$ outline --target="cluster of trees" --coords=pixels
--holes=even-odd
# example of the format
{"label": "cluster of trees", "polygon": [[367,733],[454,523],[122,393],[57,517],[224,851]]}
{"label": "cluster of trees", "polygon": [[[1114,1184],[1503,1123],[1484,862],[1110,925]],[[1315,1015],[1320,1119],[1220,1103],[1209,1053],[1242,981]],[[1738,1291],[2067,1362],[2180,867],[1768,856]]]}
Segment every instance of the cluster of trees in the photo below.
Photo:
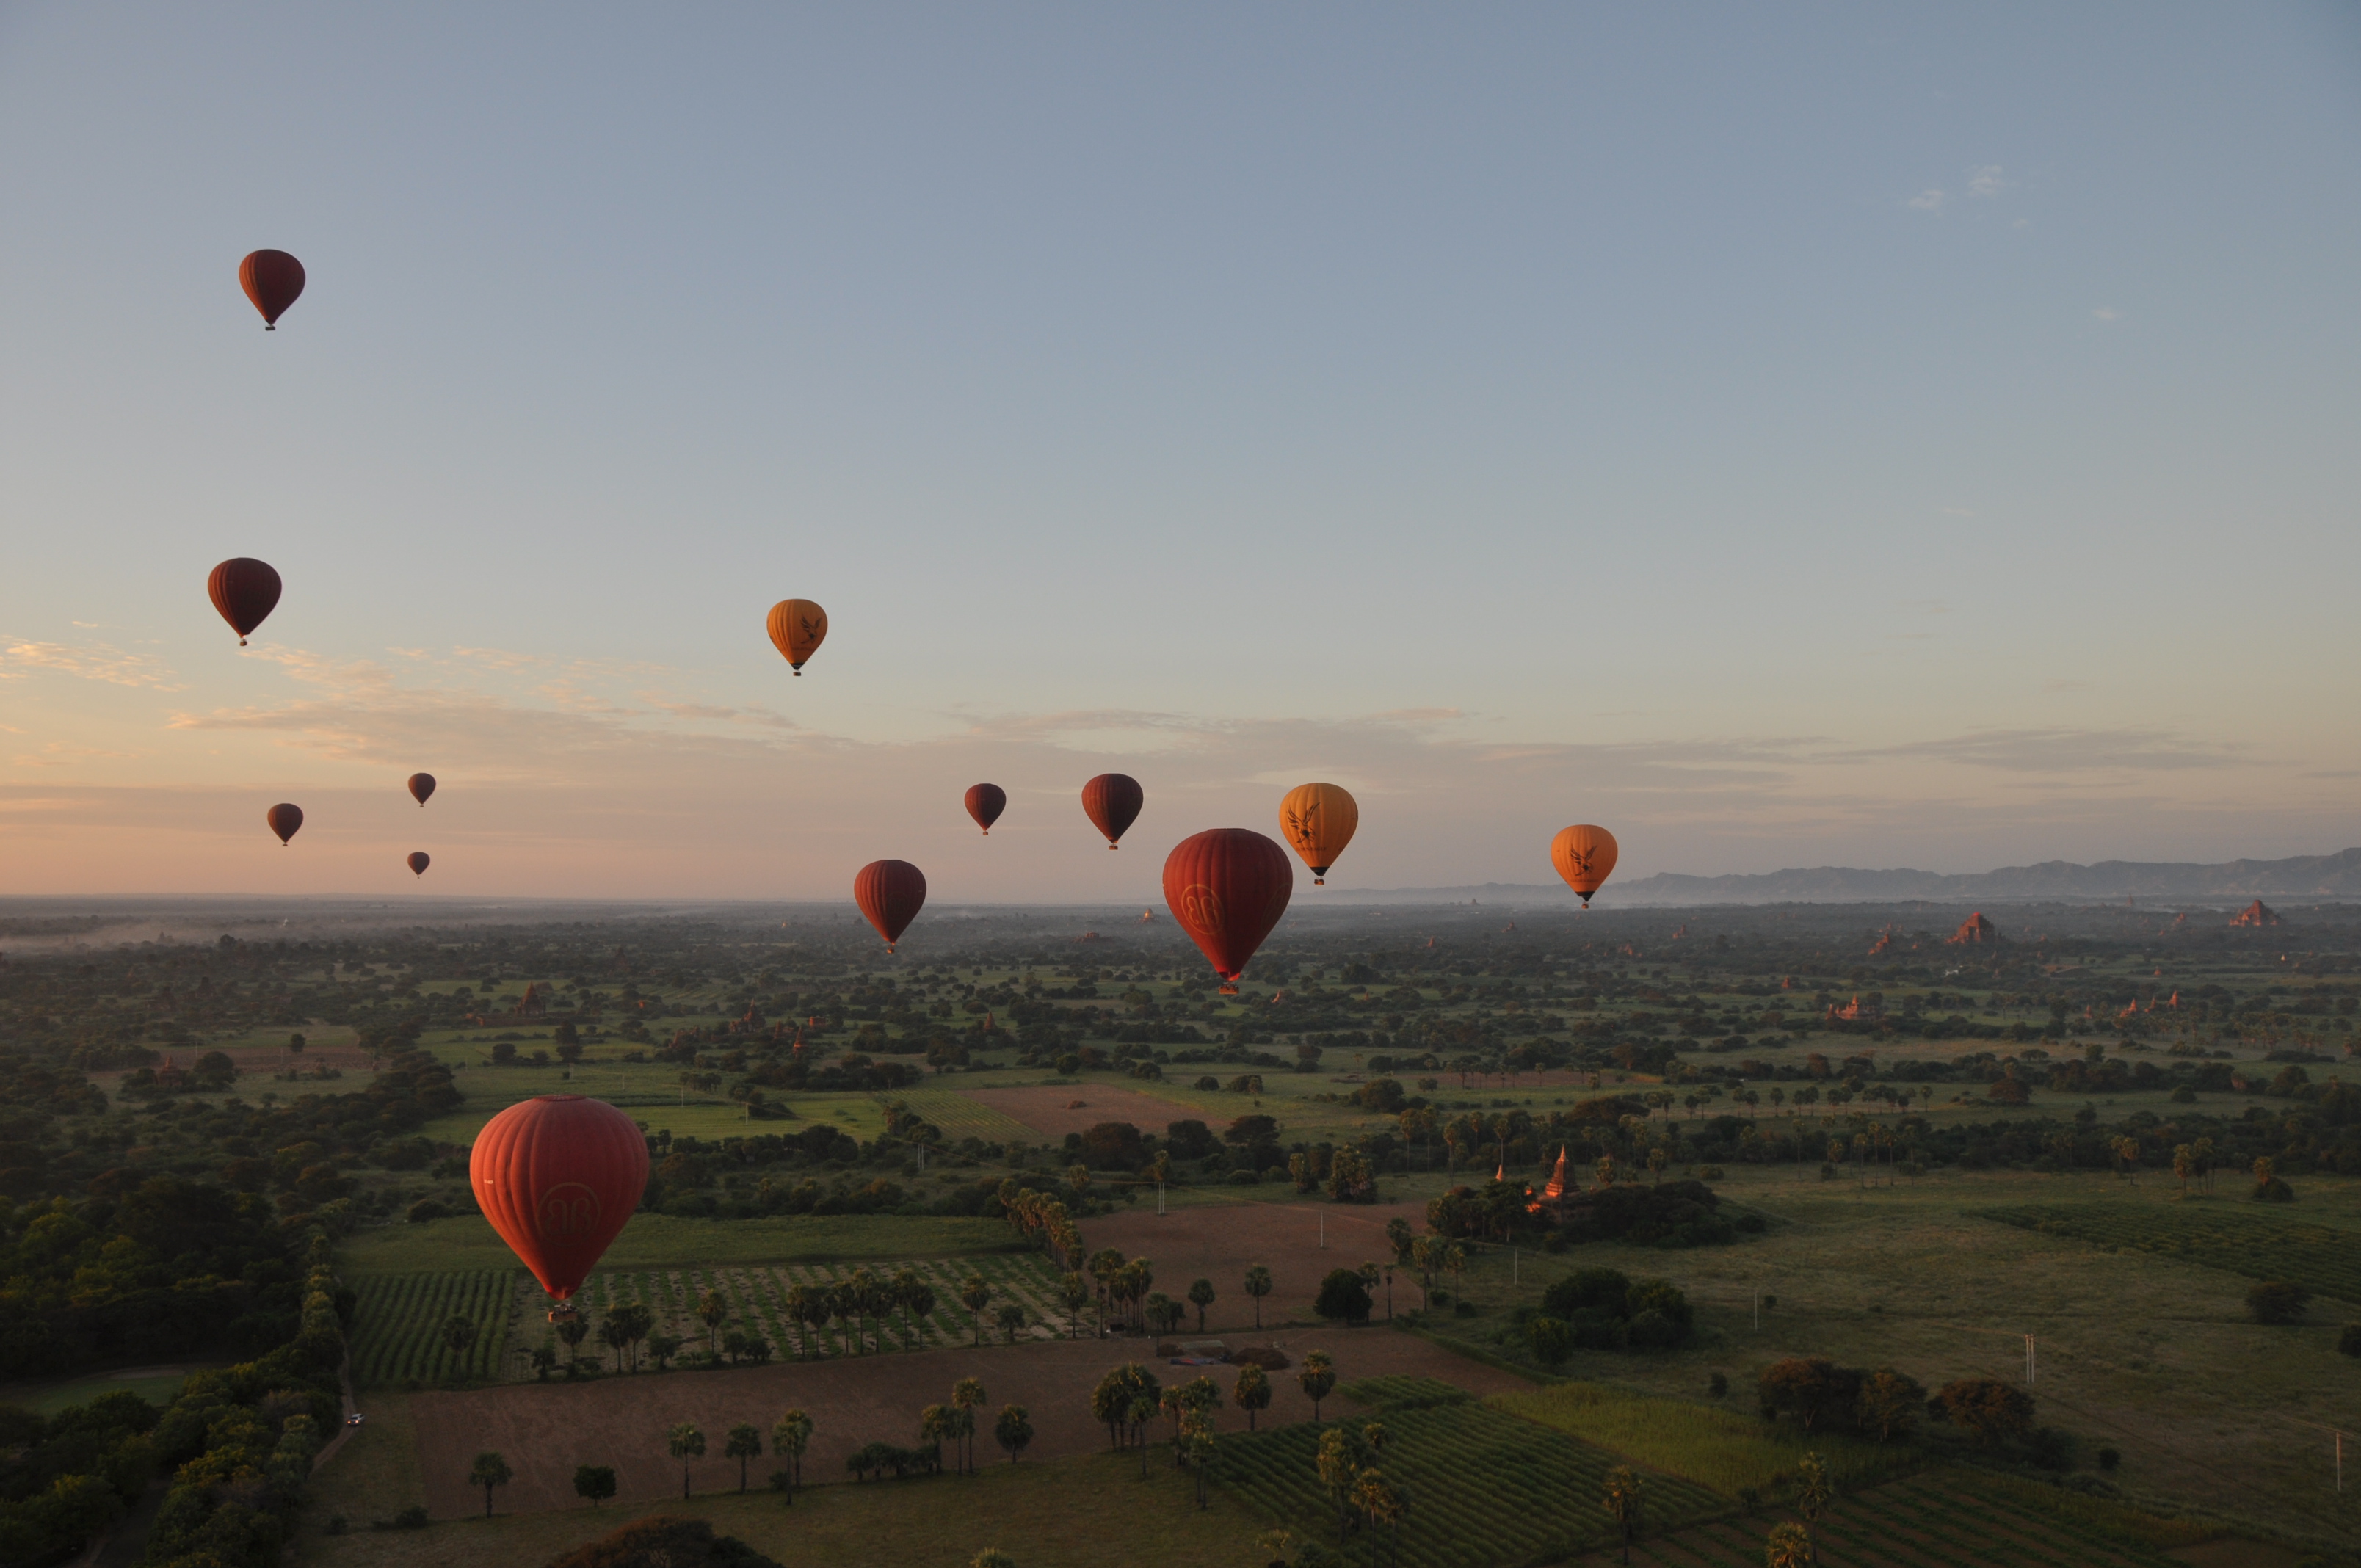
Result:
{"label": "cluster of trees", "polygon": [[1914,1377],[1892,1368],[1869,1369],[1844,1367],[1822,1357],[1784,1359],[1763,1371],[1757,1388],[1764,1419],[1791,1421],[1804,1431],[1848,1431],[1884,1443],[1912,1436],[1922,1416],[1951,1425],[1982,1448],[2003,1451],[2051,1469],[2064,1467],[2072,1444],[2065,1433],[2036,1425],[2036,1403],[2033,1395],[2003,1378],[1973,1377],[1952,1380],[1930,1396]]}
{"label": "cluster of trees", "polygon": [[1525,1334],[1537,1360],[1546,1366],[1559,1365],[1576,1350],[1609,1351],[1673,1349],[1690,1342],[1695,1332],[1694,1308],[1678,1288],[1662,1279],[1633,1280],[1613,1268],[1583,1268],[1554,1282],[1543,1291],[1539,1313],[1524,1321]]}

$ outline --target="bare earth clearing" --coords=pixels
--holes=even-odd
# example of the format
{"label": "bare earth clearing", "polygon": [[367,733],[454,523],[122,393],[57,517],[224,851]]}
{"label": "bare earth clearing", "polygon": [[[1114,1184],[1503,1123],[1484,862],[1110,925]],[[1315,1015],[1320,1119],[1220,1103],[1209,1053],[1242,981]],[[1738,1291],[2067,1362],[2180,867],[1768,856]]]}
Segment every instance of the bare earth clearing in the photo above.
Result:
{"label": "bare earth clearing", "polygon": [[[1139,1209],[1092,1219],[1082,1225],[1090,1250],[1110,1247],[1152,1262],[1156,1289],[1180,1299],[1191,1279],[1211,1279],[1218,1294],[1206,1320],[1209,1332],[1246,1328],[1255,1321],[1252,1299],[1242,1289],[1245,1271],[1257,1264],[1271,1270],[1275,1289],[1261,1306],[1264,1323],[1310,1320],[1320,1282],[1330,1270],[1392,1258],[1383,1227],[1398,1216],[1423,1234],[1426,1212],[1422,1201],[1356,1206],[1319,1203],[1246,1203],[1175,1207],[1160,1217],[1144,1202]],[[1408,1311],[1419,1305],[1417,1285],[1409,1271],[1401,1270],[1393,1288],[1397,1310]],[[1377,1317],[1385,1316],[1385,1287],[1377,1289]],[[1326,1249],[1319,1245],[1324,1223]]]}
{"label": "bare earth clearing", "polygon": [[[1104,1372],[1128,1360],[1144,1360],[1168,1386],[1209,1372],[1227,1395],[1236,1369],[1177,1367],[1155,1360],[1149,1341],[1117,1339],[968,1348],[734,1370],[610,1376],[588,1385],[529,1385],[412,1397],[419,1462],[432,1514],[447,1519],[482,1512],[483,1494],[466,1484],[468,1462],[488,1448],[508,1455],[518,1473],[499,1500],[502,1510],[522,1513],[579,1506],[570,1487],[578,1464],[613,1464],[623,1503],[679,1497],[682,1469],[668,1457],[665,1433],[679,1421],[695,1422],[706,1435],[709,1456],[691,1464],[691,1483],[699,1493],[736,1488],[739,1466],[719,1457],[724,1435],[732,1425],[750,1422],[764,1434],[789,1407],[808,1411],[817,1429],[803,1466],[807,1482],[843,1482],[846,1456],[872,1441],[916,1444],[921,1407],[948,1400],[955,1379],[975,1376],[990,1397],[976,1437],[980,1463],[1005,1462],[990,1440],[991,1414],[1011,1401],[1027,1407],[1037,1432],[1027,1459],[1052,1459],[1104,1448],[1108,1436],[1090,1416],[1089,1394]],[[1384,1373],[1443,1378],[1482,1395],[1526,1386],[1524,1379],[1460,1357],[1410,1334],[1376,1328],[1279,1331],[1254,1342],[1278,1344],[1295,1363],[1314,1347],[1329,1351],[1342,1382]],[[1258,1419],[1264,1425],[1311,1419],[1313,1412],[1290,1371],[1275,1375],[1273,1406]],[[1216,1417],[1219,1431],[1246,1431],[1246,1415],[1226,1408]],[[767,1453],[748,1468],[754,1486],[777,1466]]]}

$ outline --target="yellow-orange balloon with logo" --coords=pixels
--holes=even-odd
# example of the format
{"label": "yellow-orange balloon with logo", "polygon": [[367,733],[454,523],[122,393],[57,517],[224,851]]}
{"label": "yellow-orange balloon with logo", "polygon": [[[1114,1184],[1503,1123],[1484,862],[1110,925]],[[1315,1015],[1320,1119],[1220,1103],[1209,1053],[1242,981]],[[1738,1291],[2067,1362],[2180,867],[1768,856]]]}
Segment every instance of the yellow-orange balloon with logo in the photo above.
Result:
{"label": "yellow-orange balloon with logo", "polygon": [[791,598],[774,606],[769,613],[767,627],[770,639],[790,663],[795,674],[800,676],[803,665],[818,649],[827,635],[828,619],[823,608],[812,601]]}
{"label": "yellow-orange balloon with logo", "polygon": [[1557,872],[1587,906],[1590,897],[1610,875],[1618,860],[1618,844],[1608,829],[1591,825],[1574,825],[1562,829],[1552,841],[1551,858]]}
{"label": "yellow-orange balloon with logo", "polygon": [[1324,884],[1324,874],[1346,847],[1356,830],[1358,819],[1357,805],[1351,794],[1341,786],[1323,782],[1302,784],[1289,792],[1281,803],[1279,817],[1283,838],[1314,872],[1315,885]]}

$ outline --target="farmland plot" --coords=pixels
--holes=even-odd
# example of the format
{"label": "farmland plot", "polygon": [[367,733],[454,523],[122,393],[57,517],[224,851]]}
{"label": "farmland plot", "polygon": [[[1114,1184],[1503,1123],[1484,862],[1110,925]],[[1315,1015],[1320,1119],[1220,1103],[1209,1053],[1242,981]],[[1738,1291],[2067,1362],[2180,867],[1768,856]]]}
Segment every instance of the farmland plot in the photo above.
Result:
{"label": "farmland plot", "polygon": [[[354,1380],[361,1387],[496,1380],[502,1373],[507,1333],[517,1314],[516,1280],[531,1277],[514,1270],[478,1270],[467,1272],[363,1277],[354,1282],[357,1298],[350,1343]],[[455,1316],[468,1319],[478,1329],[474,1342],[465,1351],[453,1352],[444,1338],[445,1322]]]}
{"label": "farmland plot", "polygon": [[2109,1251],[2166,1256],[2258,1279],[2290,1281],[2319,1294],[2361,1303],[2361,1234],[2345,1229],[2281,1218],[2253,1207],[2229,1211],[2180,1204],[2170,1207],[2054,1203],[2016,1205],[1978,1211],[1979,1216],[2035,1233],[2073,1238]]}

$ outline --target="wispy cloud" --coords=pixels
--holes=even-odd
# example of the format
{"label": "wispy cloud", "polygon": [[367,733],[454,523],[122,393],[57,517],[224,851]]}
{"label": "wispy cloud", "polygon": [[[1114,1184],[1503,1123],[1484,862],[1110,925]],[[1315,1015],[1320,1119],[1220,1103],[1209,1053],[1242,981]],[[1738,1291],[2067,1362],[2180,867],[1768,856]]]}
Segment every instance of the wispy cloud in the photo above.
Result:
{"label": "wispy cloud", "polygon": [[2021,773],[2064,774],[2101,771],[2172,771],[2229,767],[2242,761],[2237,748],[2152,729],[2032,729],[1981,731],[1960,736],[1849,750],[1835,755],[1845,760],[1921,759]]}
{"label": "wispy cloud", "polygon": [[111,751],[82,745],[54,741],[43,746],[38,752],[16,755],[13,760],[15,765],[20,767],[50,768],[70,766],[77,762],[97,760],[135,760],[148,753],[143,752]]}
{"label": "wispy cloud", "polygon": [[1940,188],[1928,188],[1916,195],[1907,199],[1905,204],[1911,209],[1931,213],[1938,215],[1944,211],[1947,200],[1946,192]]}
{"label": "wispy cloud", "polygon": [[2110,306],[2102,306],[2093,309],[2092,315],[2099,320],[2111,323],[2122,319],[2122,313]]}
{"label": "wispy cloud", "polygon": [[2002,167],[1998,165],[1987,165],[1972,169],[1970,172],[1967,188],[1970,196],[1977,198],[1994,198],[2015,182],[2004,180]]}
{"label": "wispy cloud", "polygon": [[0,678],[19,678],[36,672],[61,674],[115,685],[170,692],[187,688],[175,678],[177,673],[152,656],[128,652],[106,643],[94,643],[77,648],[48,641],[12,641],[0,647]]}

